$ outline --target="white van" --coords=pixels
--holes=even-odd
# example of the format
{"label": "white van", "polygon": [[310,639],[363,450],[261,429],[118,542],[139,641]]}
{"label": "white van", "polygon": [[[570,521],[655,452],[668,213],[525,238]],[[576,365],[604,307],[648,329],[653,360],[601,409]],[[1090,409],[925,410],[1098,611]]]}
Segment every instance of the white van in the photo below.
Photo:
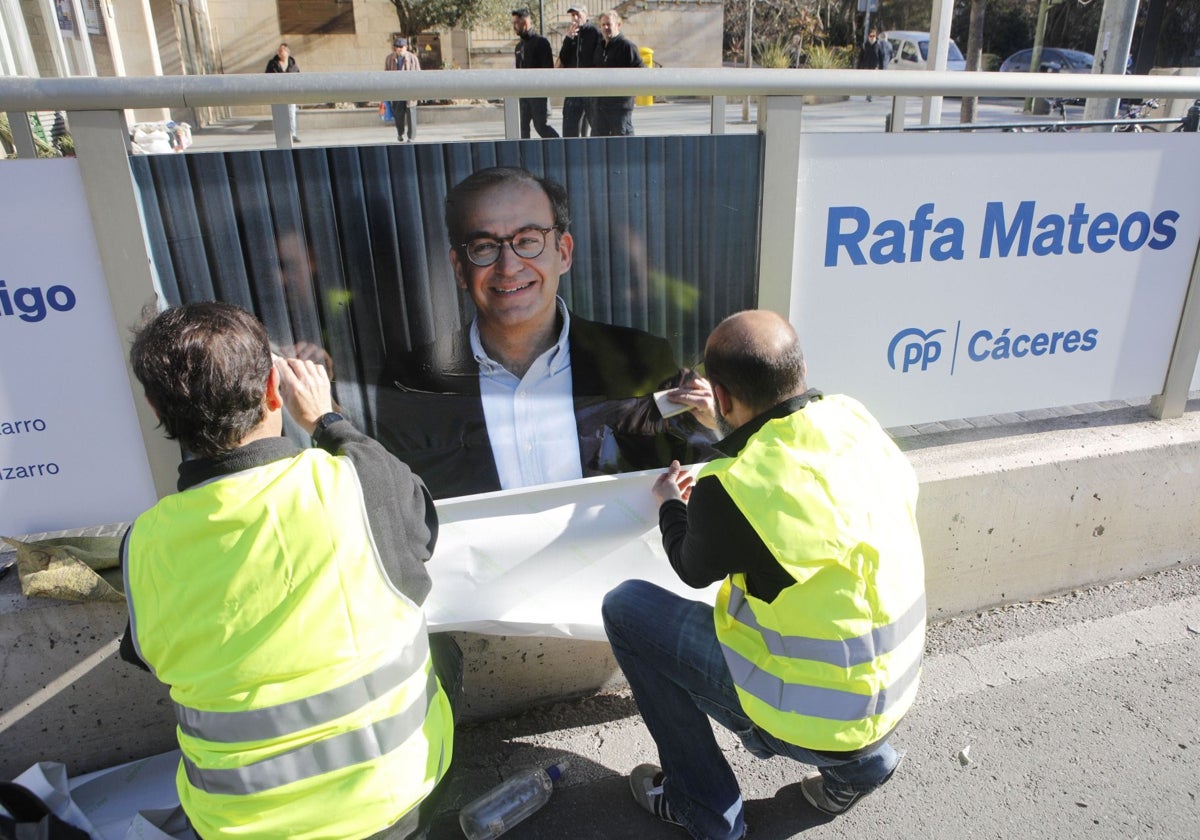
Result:
{"label": "white van", "polygon": [[[930,36],[929,32],[903,31],[887,31],[887,38],[893,49],[893,57],[887,69],[902,70],[927,70],[927,61],[929,56]],[[965,58],[953,40],[950,39],[946,70],[965,70],[966,62]]]}

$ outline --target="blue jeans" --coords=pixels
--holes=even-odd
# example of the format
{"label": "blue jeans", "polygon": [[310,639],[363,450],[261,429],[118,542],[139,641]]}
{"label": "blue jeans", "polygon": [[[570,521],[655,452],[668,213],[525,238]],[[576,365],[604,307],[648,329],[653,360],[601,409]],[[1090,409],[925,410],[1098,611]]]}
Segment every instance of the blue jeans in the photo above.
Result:
{"label": "blue jeans", "polygon": [[744,835],[743,805],[738,782],[713,735],[708,716],[739,736],[746,748],[761,759],[781,755],[817,767],[831,793],[869,792],[880,785],[896,767],[900,757],[885,739],[871,753],[846,762],[781,741],[758,727],[744,714],[715,633],[712,606],[683,598],[642,580],[627,580],[605,595],[602,610],[605,631],[648,729],[657,746],[665,776],[664,791],[673,813],[694,838],[702,840],[736,840]]}

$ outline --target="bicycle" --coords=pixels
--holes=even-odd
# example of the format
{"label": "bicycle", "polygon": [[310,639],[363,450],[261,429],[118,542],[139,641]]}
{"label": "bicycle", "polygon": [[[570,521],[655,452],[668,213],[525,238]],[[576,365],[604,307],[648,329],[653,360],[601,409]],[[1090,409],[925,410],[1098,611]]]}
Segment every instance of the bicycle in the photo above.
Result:
{"label": "bicycle", "polygon": [[1133,121],[1127,125],[1122,125],[1115,128],[1115,132],[1135,133],[1152,132],[1156,133],[1160,130],[1156,126],[1142,123],[1137,121],[1145,117],[1148,113],[1158,109],[1161,103],[1156,99],[1147,99],[1137,103],[1129,103],[1124,112],[1118,115],[1118,119],[1127,119]]}

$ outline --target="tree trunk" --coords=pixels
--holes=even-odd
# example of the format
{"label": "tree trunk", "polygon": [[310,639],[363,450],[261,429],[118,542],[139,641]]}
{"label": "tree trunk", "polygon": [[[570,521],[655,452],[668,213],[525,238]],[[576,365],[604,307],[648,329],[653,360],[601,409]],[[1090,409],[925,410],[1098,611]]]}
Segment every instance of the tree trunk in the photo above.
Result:
{"label": "tree trunk", "polygon": [[[968,40],[966,54],[966,71],[971,72],[981,70],[983,32],[987,0],[972,0],[971,5]],[[978,98],[964,96],[961,100],[960,123],[973,123],[976,117]]]}

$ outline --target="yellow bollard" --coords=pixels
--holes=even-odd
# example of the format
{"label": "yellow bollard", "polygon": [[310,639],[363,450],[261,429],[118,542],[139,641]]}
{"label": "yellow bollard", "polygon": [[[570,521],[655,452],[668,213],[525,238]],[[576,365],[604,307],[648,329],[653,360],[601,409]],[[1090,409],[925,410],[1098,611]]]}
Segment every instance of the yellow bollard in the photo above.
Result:
{"label": "yellow bollard", "polygon": [[[639,52],[644,65],[648,68],[653,68],[654,64],[653,58],[654,52],[652,48],[644,47],[639,47]],[[654,95],[644,95],[635,97],[635,104],[639,106],[648,106],[654,104]]]}

